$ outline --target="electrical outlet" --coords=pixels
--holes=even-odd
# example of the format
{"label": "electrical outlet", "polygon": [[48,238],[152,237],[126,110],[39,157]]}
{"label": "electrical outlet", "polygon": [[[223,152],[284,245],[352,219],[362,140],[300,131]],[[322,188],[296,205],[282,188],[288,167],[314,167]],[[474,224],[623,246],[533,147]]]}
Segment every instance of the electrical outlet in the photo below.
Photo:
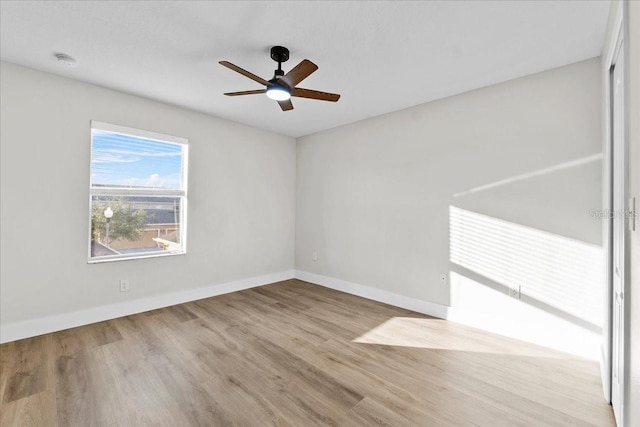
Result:
{"label": "electrical outlet", "polygon": [[519,287],[517,288],[515,288],[509,287],[509,296],[514,298],[519,299],[520,297]]}
{"label": "electrical outlet", "polygon": [[440,280],[443,285],[446,285],[447,283],[447,274],[443,273],[444,274],[440,274]]}
{"label": "electrical outlet", "polygon": [[128,292],[130,289],[130,283],[128,279],[121,279],[120,282],[120,292]]}
{"label": "electrical outlet", "polygon": [[312,259],[313,261],[317,261],[318,259],[318,255],[317,251],[313,251],[312,255]]}

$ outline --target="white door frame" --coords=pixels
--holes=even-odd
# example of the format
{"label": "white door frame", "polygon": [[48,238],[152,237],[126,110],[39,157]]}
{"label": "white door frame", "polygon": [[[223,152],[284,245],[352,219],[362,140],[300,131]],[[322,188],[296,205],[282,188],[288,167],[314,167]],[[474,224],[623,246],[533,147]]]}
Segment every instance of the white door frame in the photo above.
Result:
{"label": "white door frame", "polygon": [[[613,211],[613,120],[611,101],[612,97],[611,88],[613,87],[611,71],[623,40],[623,9],[622,4],[618,9],[613,24],[613,36],[605,47],[602,58],[603,90],[603,106],[605,119],[603,127],[604,139],[603,182],[603,206],[608,213],[603,229],[603,242],[605,261],[605,308],[603,330],[603,339],[601,367],[604,394],[607,401],[611,403],[612,391],[612,344],[613,288],[613,221],[612,214],[618,214]],[[622,412],[618,415],[622,421]],[[623,374],[622,381],[626,378]],[[624,264],[627,264],[625,256]],[[619,53],[624,55],[624,51]],[[623,348],[623,358],[625,353]]]}
{"label": "white door frame", "polygon": [[624,38],[620,38],[621,43],[616,49],[614,70],[612,69],[613,137],[612,142],[613,151],[612,176],[613,209],[612,213],[613,231],[612,235],[613,251],[612,303],[611,352],[612,375],[611,380],[611,401],[616,419],[619,426],[624,425],[625,379],[625,352],[626,348],[625,317],[625,296],[628,264],[626,260],[627,249],[626,245],[627,237],[627,187],[628,183],[627,148],[625,130],[625,78],[626,74],[624,56]]}

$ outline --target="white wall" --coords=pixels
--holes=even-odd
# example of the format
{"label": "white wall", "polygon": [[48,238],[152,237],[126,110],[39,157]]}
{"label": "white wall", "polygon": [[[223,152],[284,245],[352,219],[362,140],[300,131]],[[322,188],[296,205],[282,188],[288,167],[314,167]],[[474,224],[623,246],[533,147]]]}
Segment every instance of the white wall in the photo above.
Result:
{"label": "white wall", "polygon": [[[477,286],[505,294],[508,286],[522,285],[523,303],[550,318],[557,319],[598,336],[601,319],[581,318],[572,295],[599,303],[602,292],[601,276],[584,281],[581,263],[601,251],[601,221],[593,218],[589,210],[601,207],[600,80],[599,62],[596,58],[312,135],[298,139],[296,218],[296,269],[443,305],[451,303],[451,287],[439,281],[439,274],[455,272]],[[502,239],[516,245],[517,260],[512,254],[501,259],[484,243],[473,239],[468,227],[481,232],[493,227],[517,227],[524,239],[514,243],[509,236]],[[576,250],[573,263],[546,264],[544,253],[568,246]],[[502,315],[500,297],[474,303],[483,312]],[[459,221],[450,216],[450,206],[470,213],[471,220]],[[497,271],[523,270],[518,266],[527,266],[525,274],[499,277]],[[461,251],[468,262],[450,262],[450,257]],[[541,290],[547,278],[553,278],[554,287]],[[474,270],[478,264],[491,267],[479,272]],[[450,241],[450,233],[464,236],[454,240]],[[317,262],[311,258],[314,250],[318,255]],[[536,331],[537,338],[548,332]]]}
{"label": "white wall", "polygon": [[[3,328],[17,322],[209,286],[293,270],[296,148],[294,139],[137,97],[5,63],[1,64],[1,320]],[[87,265],[90,134],[90,119],[189,138],[189,161],[188,254],[181,256]],[[131,282],[131,292],[118,292],[118,280],[127,277]]]}

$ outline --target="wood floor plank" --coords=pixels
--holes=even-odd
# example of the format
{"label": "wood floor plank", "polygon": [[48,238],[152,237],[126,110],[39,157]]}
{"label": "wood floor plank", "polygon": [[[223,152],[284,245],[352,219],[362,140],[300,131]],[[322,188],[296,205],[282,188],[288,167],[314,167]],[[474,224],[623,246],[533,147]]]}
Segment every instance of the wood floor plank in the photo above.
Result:
{"label": "wood floor plank", "polygon": [[[370,352],[359,361],[367,370],[377,374],[389,382],[402,385],[407,390],[424,397],[421,393],[430,384],[434,387],[440,385],[440,393],[436,397],[440,403],[463,401],[483,408],[479,410],[474,410],[469,415],[469,421],[484,416],[486,422],[493,418],[509,420],[514,425],[530,425],[538,420],[546,425],[580,425],[580,420],[550,406],[541,405],[520,396],[517,389],[500,388],[484,381],[482,376],[476,376],[480,371],[474,372],[464,363],[455,364],[455,369],[451,369],[452,365],[446,356],[443,361],[440,357],[440,350],[418,349],[401,347],[393,349],[395,354],[385,353],[384,357],[377,358]],[[420,356],[428,354],[428,364],[423,360],[416,360],[416,351]],[[519,411],[510,411],[509,407],[518,407]],[[441,400],[447,395],[448,399]],[[427,399],[434,399],[432,395]],[[470,355],[470,361],[474,355]]]}
{"label": "wood floor plank", "polygon": [[386,406],[368,397],[366,397],[353,408],[349,412],[345,418],[345,425],[350,426],[358,426],[401,427],[413,427],[415,423],[405,418],[401,414],[390,409]]}
{"label": "wood floor plank", "polygon": [[1,377],[2,395],[2,403],[7,403],[27,397],[51,388],[53,380],[51,360],[47,354],[51,349],[51,336],[45,335],[18,341],[9,345],[6,350],[1,351],[3,360]]}
{"label": "wood floor plank", "polygon": [[[171,342],[180,353],[178,357],[197,358],[198,363],[190,363],[186,366],[194,376],[200,379],[202,385],[229,413],[237,425],[250,425],[258,419],[263,419],[265,425],[284,426],[305,424],[305,416],[289,410],[282,403],[284,393],[290,380],[282,376],[280,372],[268,369],[267,362],[263,356],[254,352],[243,344],[235,337],[234,328],[229,331],[219,331],[208,328],[200,320],[190,324],[188,330],[165,331],[167,341]],[[243,358],[237,358],[237,352],[242,352]]]}
{"label": "wood floor plank", "polygon": [[273,364],[292,377],[292,381],[298,382],[301,387],[309,388],[310,392],[322,394],[325,400],[333,403],[336,407],[347,410],[356,405],[363,397],[329,373],[316,368],[283,347],[268,339],[264,329],[254,329],[247,327],[242,333],[246,331],[245,338],[255,350],[269,358]]}
{"label": "wood floor plank", "polygon": [[52,427],[57,427],[58,425],[54,394],[48,390],[31,395],[27,397],[4,404],[0,413],[0,426],[33,427],[45,426]]}
{"label": "wood floor plank", "polygon": [[0,425],[15,426],[279,426],[540,426],[614,426],[611,408],[603,400],[597,363],[555,351],[296,280],[282,282],[0,345]]}
{"label": "wood floor plank", "polygon": [[318,348],[299,346],[294,350],[298,355],[321,369],[332,373],[366,397],[385,404],[388,409],[410,420],[417,420],[418,425],[462,425],[469,422],[455,414],[437,410],[437,405],[423,399],[420,392],[414,393],[383,379],[366,368],[359,355],[366,357],[370,355],[365,351],[361,352],[347,342],[329,340]]}
{"label": "wood floor plank", "polygon": [[[373,375],[378,378],[388,387],[392,385],[402,389],[430,413],[435,413],[438,421],[426,425],[438,425],[442,424],[463,425],[475,424],[482,425],[489,425],[496,420],[501,420],[507,425],[519,426],[532,425],[517,411],[508,411],[494,405],[487,405],[483,397],[477,395],[476,390],[472,388],[463,390],[453,387],[445,381],[445,372],[426,363],[419,370],[405,369],[402,365],[407,362],[403,360],[398,361],[385,355],[377,354],[374,348],[364,348],[360,345],[348,342],[328,341],[323,347],[335,354],[342,360],[346,358],[353,364],[359,367],[369,375]],[[403,409],[403,413],[410,412]]]}
{"label": "wood floor plank", "polygon": [[58,419],[59,424],[64,426],[79,425],[107,425],[115,422],[115,415],[117,408],[110,396],[113,389],[113,380],[104,368],[106,360],[100,347],[80,349],[71,355],[61,355],[56,361],[55,375],[56,379],[55,391]]}

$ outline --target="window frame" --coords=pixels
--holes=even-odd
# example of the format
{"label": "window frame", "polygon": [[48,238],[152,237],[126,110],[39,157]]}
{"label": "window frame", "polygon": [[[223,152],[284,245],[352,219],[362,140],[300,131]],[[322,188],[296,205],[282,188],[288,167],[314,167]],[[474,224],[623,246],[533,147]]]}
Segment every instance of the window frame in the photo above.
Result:
{"label": "window frame", "polygon": [[[178,255],[185,255],[187,251],[187,212],[188,190],[188,156],[189,146],[187,138],[170,135],[92,120],[90,124],[89,190],[88,207],[88,240],[87,263],[92,264],[139,259],[163,257]],[[92,220],[92,200],[94,196],[129,197],[133,196],[150,197],[180,197],[180,217],[179,222],[181,250],[151,252],[142,252],[135,254],[108,255],[96,257],[91,255],[92,242],[91,238]],[[92,166],[94,146],[93,142],[94,130],[110,132],[140,138],[181,145],[181,190],[159,188],[147,189],[143,188],[109,187],[93,187],[91,172]]]}

